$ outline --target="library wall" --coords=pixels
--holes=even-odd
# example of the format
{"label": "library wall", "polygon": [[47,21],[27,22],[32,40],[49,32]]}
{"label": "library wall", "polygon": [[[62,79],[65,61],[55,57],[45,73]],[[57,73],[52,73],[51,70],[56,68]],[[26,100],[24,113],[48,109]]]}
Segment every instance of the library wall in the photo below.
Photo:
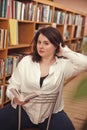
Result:
{"label": "library wall", "polygon": [[87,0],[76,0],[74,3],[73,0],[52,0],[55,2],[61,3],[61,4],[69,7],[69,8],[81,11],[85,13],[87,13]]}

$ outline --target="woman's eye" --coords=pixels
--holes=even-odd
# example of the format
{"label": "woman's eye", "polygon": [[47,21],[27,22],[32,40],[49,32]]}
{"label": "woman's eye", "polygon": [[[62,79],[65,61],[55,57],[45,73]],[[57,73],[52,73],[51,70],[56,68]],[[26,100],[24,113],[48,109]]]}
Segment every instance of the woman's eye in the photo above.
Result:
{"label": "woman's eye", "polygon": [[37,41],[37,44],[41,44],[41,42],[39,41]]}
{"label": "woman's eye", "polygon": [[49,45],[49,43],[47,42],[45,42],[45,45]]}

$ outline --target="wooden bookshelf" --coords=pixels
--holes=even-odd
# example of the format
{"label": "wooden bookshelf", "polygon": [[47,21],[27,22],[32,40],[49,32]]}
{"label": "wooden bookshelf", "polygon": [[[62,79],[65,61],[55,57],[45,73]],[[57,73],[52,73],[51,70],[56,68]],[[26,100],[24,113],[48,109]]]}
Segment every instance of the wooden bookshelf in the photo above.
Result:
{"label": "wooden bookshelf", "polygon": [[[49,26],[53,26],[57,28],[59,30],[63,37],[65,44],[69,46],[72,50],[77,51],[79,52],[81,47],[83,36],[84,36],[85,22],[86,15],[85,14],[78,11],[73,10],[68,8],[63,5],[61,5],[52,1],[53,0],[30,0],[32,1],[26,0],[10,0],[9,6],[10,6],[11,11],[8,12],[8,5],[6,11],[3,6],[3,11],[1,11],[0,16],[0,29],[7,30],[6,34],[5,35],[6,42],[4,43],[6,44],[4,48],[0,48],[0,59],[3,59],[5,64],[4,63],[3,75],[0,79],[0,86],[1,84],[4,88],[4,92],[5,90],[6,83],[9,78],[12,75],[6,75],[7,63],[6,59],[10,56],[14,55],[12,54],[18,54],[19,56],[31,53],[32,51],[32,41],[35,33],[39,28]],[[17,31],[17,42],[14,43],[14,45],[11,44],[10,39],[10,34],[9,36],[10,28],[10,20],[15,21],[16,21],[17,26],[12,27]],[[5,97],[5,93],[3,92],[2,100],[2,104],[0,104],[2,107],[8,102],[8,100],[6,101],[4,97]],[[18,5],[16,9],[14,5]],[[24,11],[25,7],[26,9],[25,14]],[[11,6],[13,3],[13,9]],[[1,13],[4,12],[4,15]],[[7,2],[8,4],[8,0],[6,0]],[[17,55],[15,56],[17,59]]]}

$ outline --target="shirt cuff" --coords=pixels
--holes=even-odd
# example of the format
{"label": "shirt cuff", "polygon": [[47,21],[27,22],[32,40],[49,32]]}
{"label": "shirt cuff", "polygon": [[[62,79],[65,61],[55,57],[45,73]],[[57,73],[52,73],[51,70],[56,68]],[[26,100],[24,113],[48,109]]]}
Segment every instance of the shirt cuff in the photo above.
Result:
{"label": "shirt cuff", "polygon": [[17,104],[15,102],[14,104],[13,98],[14,100],[14,96],[11,101],[11,103],[12,107],[16,109],[17,108]]}

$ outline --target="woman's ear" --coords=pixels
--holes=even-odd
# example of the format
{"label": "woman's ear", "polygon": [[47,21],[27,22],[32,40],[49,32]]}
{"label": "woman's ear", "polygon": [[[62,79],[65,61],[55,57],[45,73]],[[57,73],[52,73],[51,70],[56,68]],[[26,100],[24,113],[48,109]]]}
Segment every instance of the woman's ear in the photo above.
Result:
{"label": "woman's ear", "polygon": [[57,53],[56,53],[60,58],[62,56],[62,52],[61,45],[58,50],[57,48]]}

